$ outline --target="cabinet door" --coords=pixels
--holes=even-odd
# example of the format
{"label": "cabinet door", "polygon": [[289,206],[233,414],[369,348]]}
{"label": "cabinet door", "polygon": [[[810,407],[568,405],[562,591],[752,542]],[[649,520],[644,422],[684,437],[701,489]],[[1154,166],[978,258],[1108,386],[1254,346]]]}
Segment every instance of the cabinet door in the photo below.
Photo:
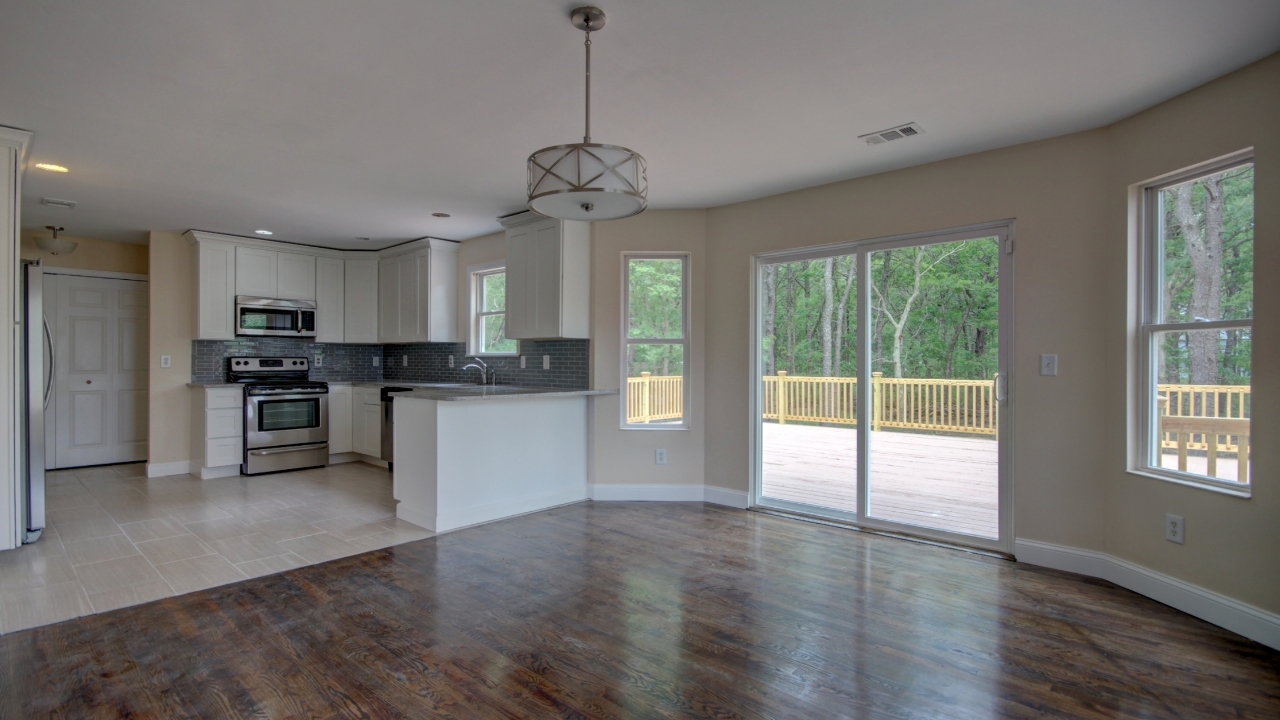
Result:
{"label": "cabinet door", "polygon": [[426,253],[402,257],[398,265],[399,271],[398,298],[400,339],[407,342],[425,342],[427,338],[425,328],[426,314],[423,300],[426,279],[425,272],[427,265]]}
{"label": "cabinet door", "polygon": [[390,258],[379,261],[378,280],[378,298],[379,342],[401,342],[399,303],[399,274],[400,258]]}
{"label": "cabinet door", "polygon": [[329,438],[330,448],[329,453],[334,454],[352,452],[353,444],[353,395],[351,387],[330,385],[329,412],[330,427]]}
{"label": "cabinet door", "polygon": [[344,337],[346,343],[378,343],[378,262],[374,260],[347,260],[345,264],[345,322]]}
{"label": "cabinet door", "polygon": [[560,328],[560,294],[561,226],[558,220],[543,220],[508,230],[507,238],[507,336],[514,339],[534,339],[558,337]]}
{"label": "cabinet door", "polygon": [[291,300],[316,300],[316,256],[295,253],[279,252],[278,257],[278,267],[277,298]]}
{"label": "cabinet door", "polygon": [[258,297],[278,298],[278,280],[277,276],[278,252],[237,245],[235,255],[235,294]]}
{"label": "cabinet door", "polygon": [[317,305],[317,342],[332,343],[344,343],[345,287],[345,271],[344,260],[320,257],[315,259],[315,294]]}
{"label": "cabinet door", "polygon": [[235,335],[234,317],[235,271],[235,247],[228,243],[212,241],[199,241],[197,245],[197,304],[196,339],[233,340]]}
{"label": "cabinet door", "polygon": [[374,457],[380,457],[381,451],[381,403],[361,403],[356,406],[353,434],[353,448],[355,452]]}

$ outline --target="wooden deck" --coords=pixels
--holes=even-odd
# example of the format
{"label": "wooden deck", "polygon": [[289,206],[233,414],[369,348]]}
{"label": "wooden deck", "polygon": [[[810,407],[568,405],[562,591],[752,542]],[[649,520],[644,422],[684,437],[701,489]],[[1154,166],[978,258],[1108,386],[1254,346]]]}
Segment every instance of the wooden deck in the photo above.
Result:
{"label": "wooden deck", "polygon": [[[957,437],[884,431],[872,434],[871,517],[994,539],[998,536],[998,468],[997,445],[994,439]],[[847,511],[857,512],[857,437],[855,429],[764,423],[762,494],[768,497]]]}

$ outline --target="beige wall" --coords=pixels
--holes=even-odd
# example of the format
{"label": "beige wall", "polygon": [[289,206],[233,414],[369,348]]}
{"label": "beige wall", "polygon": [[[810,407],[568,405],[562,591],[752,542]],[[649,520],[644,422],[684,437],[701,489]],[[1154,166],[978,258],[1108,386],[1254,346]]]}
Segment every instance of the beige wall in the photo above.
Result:
{"label": "beige wall", "polygon": [[[187,384],[190,380],[195,297],[194,250],[184,237],[176,233],[152,232],[150,236],[150,266],[153,270],[150,280],[150,413],[149,464],[189,461],[190,393]],[[173,355],[173,367],[160,368],[160,356],[164,354]]]}
{"label": "beige wall", "polygon": [[[592,225],[592,337],[591,341],[592,387],[600,390],[621,388],[621,307],[623,280],[622,252],[670,251],[689,252],[691,330],[689,356],[686,362],[686,377],[690,383],[689,429],[679,430],[620,430],[620,395],[599,396],[593,401],[591,478],[596,484],[657,484],[668,485],[703,484],[705,476],[705,442],[709,421],[705,409],[706,349],[706,212],[701,210],[673,211],[651,210],[629,219]],[[655,449],[667,449],[667,465],[655,465]]]}
{"label": "beige wall", "polygon": [[[1110,136],[1112,165],[1107,184],[1107,242],[1097,266],[1107,274],[1105,324],[1107,385],[1099,411],[1106,417],[1108,442],[1102,466],[1107,492],[1103,513],[1107,520],[1107,549],[1111,554],[1274,612],[1280,612],[1280,444],[1280,276],[1280,55],[1273,56],[1112,126]],[[1131,255],[1128,240],[1126,190],[1129,186],[1252,146],[1255,150],[1255,316],[1253,340],[1253,498],[1243,499],[1126,473],[1125,359],[1130,331],[1123,311],[1129,298],[1125,267]],[[1186,544],[1178,545],[1163,540],[1164,516],[1169,512],[1185,517]]]}
{"label": "beige wall", "polygon": [[[1280,414],[1280,285],[1270,281],[1280,275],[1280,56],[1274,56],[1114,126],[709,210],[707,242],[707,364],[715,369],[706,382],[707,483],[748,490],[748,344],[750,260],[755,253],[951,227],[1009,218],[1016,219],[1015,290],[1014,430],[1015,537],[1105,552],[1274,612],[1280,607],[1280,450],[1273,441]],[[1129,474],[1125,458],[1128,283],[1128,185],[1250,146],[1256,147],[1257,267],[1254,367],[1255,497],[1245,500]],[[1186,517],[1187,545],[1170,544],[1162,538],[1166,511]],[[1042,352],[1060,355],[1060,376],[1039,377],[1036,359]]]}
{"label": "beige wall", "polygon": [[20,257],[31,260],[43,259],[45,266],[139,274],[148,274],[148,247],[144,245],[108,241],[60,234],[60,237],[77,242],[78,246],[74,252],[67,254],[53,255],[38,248],[34,242],[34,237],[50,235],[47,231],[22,231]]}

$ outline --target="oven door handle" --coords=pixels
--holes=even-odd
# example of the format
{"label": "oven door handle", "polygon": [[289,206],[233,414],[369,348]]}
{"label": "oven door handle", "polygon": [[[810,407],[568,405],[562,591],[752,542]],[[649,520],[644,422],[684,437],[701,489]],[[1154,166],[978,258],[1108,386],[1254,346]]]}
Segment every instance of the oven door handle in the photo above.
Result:
{"label": "oven door handle", "polygon": [[250,450],[248,454],[256,456],[262,456],[271,455],[289,452],[316,450],[328,447],[328,442],[314,444],[284,447],[258,450]]}

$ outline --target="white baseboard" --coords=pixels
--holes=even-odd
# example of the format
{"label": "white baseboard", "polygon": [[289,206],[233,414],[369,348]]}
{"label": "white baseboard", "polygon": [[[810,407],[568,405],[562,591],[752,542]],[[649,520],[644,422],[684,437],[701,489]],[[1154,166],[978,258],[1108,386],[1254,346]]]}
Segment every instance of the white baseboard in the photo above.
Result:
{"label": "white baseboard", "polygon": [[159,477],[189,474],[190,470],[190,461],[176,461],[178,462],[158,463],[148,463],[146,469],[148,477]]}
{"label": "white baseboard", "polygon": [[1097,577],[1104,579],[1275,649],[1280,649],[1280,615],[1273,613],[1107,554],[1036,541],[1017,539],[1015,543],[1015,557],[1021,562]]}
{"label": "white baseboard", "polygon": [[705,502],[742,509],[748,507],[748,496],[747,492],[698,484],[592,484],[589,489],[589,496],[594,501],[612,502],[631,501],[664,502]]}

